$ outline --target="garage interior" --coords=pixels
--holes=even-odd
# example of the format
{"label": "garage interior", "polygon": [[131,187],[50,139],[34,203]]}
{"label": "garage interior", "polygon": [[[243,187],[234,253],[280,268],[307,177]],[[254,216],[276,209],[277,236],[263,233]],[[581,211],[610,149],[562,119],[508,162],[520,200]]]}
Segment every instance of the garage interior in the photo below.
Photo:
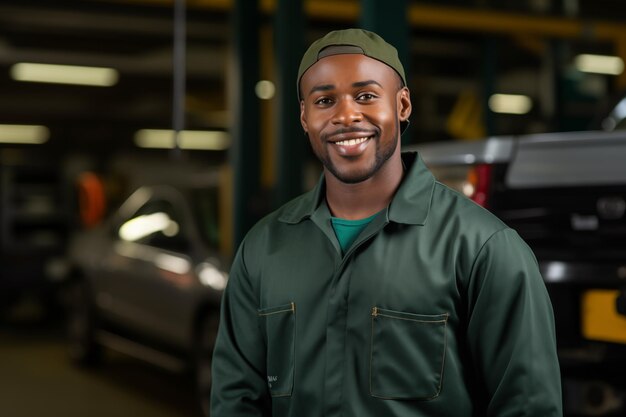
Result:
{"label": "garage interior", "polygon": [[[404,147],[443,142],[468,143],[496,136],[619,130],[619,120],[612,118],[626,94],[626,4],[617,0],[303,0],[3,0],[0,4],[0,329],[0,408],[12,417],[44,414],[56,416],[108,415],[201,416],[204,412],[195,403],[194,384],[186,376],[159,369],[114,352],[104,368],[86,370],[72,366],[65,350],[65,314],[63,289],[72,271],[67,259],[70,242],[76,234],[99,227],[137,187],[167,183],[215,187],[215,252],[226,268],[247,230],[261,217],[313,186],[322,171],[301,131],[295,81],[299,60],[307,45],[330,30],[358,26],[376,31],[396,46],[407,71],[413,106],[410,129],[401,137]],[[626,385],[597,374],[594,386],[570,385],[565,416],[617,416],[626,414]],[[83,66],[100,70],[98,82],[81,81]],[[70,76],[64,80],[36,79],[58,73]],[[626,195],[625,183],[612,188],[614,195]],[[594,57],[605,60],[591,69],[584,64]]]}

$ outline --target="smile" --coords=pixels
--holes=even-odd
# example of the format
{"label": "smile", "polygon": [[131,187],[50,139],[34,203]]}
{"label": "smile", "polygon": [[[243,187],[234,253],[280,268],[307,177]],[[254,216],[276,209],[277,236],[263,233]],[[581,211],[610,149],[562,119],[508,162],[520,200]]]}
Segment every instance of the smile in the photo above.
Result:
{"label": "smile", "polygon": [[334,143],[335,145],[344,146],[354,146],[362,143],[372,138],[372,136],[367,136],[369,137],[366,137],[351,139],[335,142]]}

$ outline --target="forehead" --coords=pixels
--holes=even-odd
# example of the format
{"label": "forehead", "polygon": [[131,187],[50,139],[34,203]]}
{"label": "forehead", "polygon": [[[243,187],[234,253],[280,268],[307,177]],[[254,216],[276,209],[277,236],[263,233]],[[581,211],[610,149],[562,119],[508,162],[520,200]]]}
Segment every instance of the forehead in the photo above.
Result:
{"label": "forehead", "polygon": [[320,84],[338,85],[345,83],[351,84],[356,82],[368,80],[374,80],[384,86],[395,86],[399,78],[395,71],[387,65],[377,60],[361,54],[340,54],[336,55],[331,55],[320,59],[307,70],[303,75],[301,79],[301,87],[305,88]]}

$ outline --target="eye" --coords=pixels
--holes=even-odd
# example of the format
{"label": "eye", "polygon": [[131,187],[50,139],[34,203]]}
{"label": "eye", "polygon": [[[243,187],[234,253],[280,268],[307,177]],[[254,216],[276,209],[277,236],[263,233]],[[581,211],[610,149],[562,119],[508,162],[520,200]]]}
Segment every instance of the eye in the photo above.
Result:
{"label": "eye", "polygon": [[332,104],[332,100],[330,98],[326,97],[321,97],[314,101],[314,104],[323,106],[327,106],[331,104]]}
{"label": "eye", "polygon": [[363,93],[359,95],[358,95],[356,99],[359,101],[370,101],[376,98],[376,97],[374,94],[370,93]]}

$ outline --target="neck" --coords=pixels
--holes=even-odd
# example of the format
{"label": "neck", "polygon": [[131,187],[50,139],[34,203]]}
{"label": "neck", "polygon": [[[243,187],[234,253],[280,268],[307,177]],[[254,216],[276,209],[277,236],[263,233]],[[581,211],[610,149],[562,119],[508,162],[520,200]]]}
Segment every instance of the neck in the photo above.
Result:
{"label": "neck", "polygon": [[374,176],[362,182],[354,184],[347,184],[340,181],[325,169],[324,173],[326,182],[326,201],[333,216],[345,219],[353,220],[366,218],[375,214],[388,206],[401,182],[403,175],[403,168],[400,153],[396,152]]}

